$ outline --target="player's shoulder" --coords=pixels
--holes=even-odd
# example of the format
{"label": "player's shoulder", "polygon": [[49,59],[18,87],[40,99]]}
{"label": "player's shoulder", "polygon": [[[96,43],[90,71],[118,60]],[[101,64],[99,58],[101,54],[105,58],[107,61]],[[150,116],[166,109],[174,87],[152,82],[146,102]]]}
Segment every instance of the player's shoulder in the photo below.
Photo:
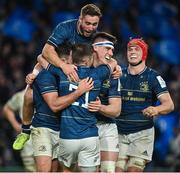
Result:
{"label": "player's shoulder", "polygon": [[38,80],[42,78],[51,77],[52,75],[48,70],[44,69],[38,74],[38,75],[36,79]]}
{"label": "player's shoulder", "polygon": [[160,73],[154,69],[153,69],[149,67],[147,67],[146,72],[148,74],[152,76],[156,76],[160,75]]}
{"label": "player's shoulder", "polygon": [[52,64],[49,64],[46,69],[48,72],[52,73],[52,71],[55,71],[57,73],[63,73],[63,70],[62,69],[57,67]]}
{"label": "player's shoulder", "polygon": [[76,26],[78,19],[70,19],[72,20],[67,20],[60,23],[57,25],[69,28],[73,28],[76,27]]}

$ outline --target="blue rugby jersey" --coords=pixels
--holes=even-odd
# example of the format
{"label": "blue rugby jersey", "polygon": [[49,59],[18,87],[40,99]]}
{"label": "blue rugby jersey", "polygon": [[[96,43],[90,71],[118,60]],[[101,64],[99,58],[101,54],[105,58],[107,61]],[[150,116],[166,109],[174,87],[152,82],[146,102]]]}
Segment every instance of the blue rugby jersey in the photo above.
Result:
{"label": "blue rugby jersey", "polygon": [[55,78],[51,73],[46,70],[42,70],[38,75],[34,82],[33,83],[33,98],[35,110],[34,116],[32,122],[32,126],[35,127],[42,127],[49,128],[56,131],[59,131],[59,119],[60,119],[57,114],[56,114],[52,111],[44,100],[42,96],[43,94],[51,92],[57,92],[57,82]]}
{"label": "blue rugby jersey", "polygon": [[69,42],[73,43],[71,44],[80,43],[90,43],[91,41],[91,37],[86,37],[80,34],[77,29],[77,24],[78,20],[76,19],[72,20],[69,20],[58,24],[54,30],[53,31],[47,42],[50,44],[55,45],[53,46],[58,47],[59,44],[61,44],[66,41]]}
{"label": "blue rugby jersey", "polygon": [[[83,66],[78,67],[78,71],[77,72],[81,80],[82,79],[88,77],[92,77],[94,82],[94,87],[91,91],[86,93],[80,97],[71,105],[65,109],[61,112],[60,138],[67,139],[80,139],[89,137],[98,136],[98,130],[96,126],[96,122],[97,122],[95,115],[95,113],[88,111],[87,104],[88,106],[88,102],[96,100],[97,96],[99,95],[102,83],[104,80],[109,78],[110,76],[111,71],[107,65],[101,65],[100,67],[94,68],[83,67]],[[67,77],[62,71],[62,70],[51,65],[48,69],[51,73],[60,77],[59,88],[60,93],[58,93],[62,96],[66,95],[72,92],[76,89],[78,84],[76,83],[70,82]]]}
{"label": "blue rugby jersey", "polygon": [[[103,105],[107,105],[109,104],[108,99],[110,98],[114,98],[121,97],[120,88],[120,79],[114,79],[110,78],[112,79],[108,79],[103,82],[100,93],[99,97],[101,101],[101,102]],[[96,117],[98,121],[102,121],[106,123],[115,123],[115,119],[113,118],[107,117],[99,113],[96,113]]]}
{"label": "blue rugby jersey", "polygon": [[157,101],[157,97],[162,94],[168,92],[166,85],[166,84],[160,75],[155,71],[150,68],[146,67],[142,72],[136,75],[132,75],[128,73],[128,68],[122,69],[122,77],[120,78],[121,82],[121,88],[122,108],[121,115],[116,119],[119,134],[126,134],[133,133],[150,128],[153,126],[153,118],[149,117],[143,115],[142,110],[148,107],[149,106],[155,106]]}

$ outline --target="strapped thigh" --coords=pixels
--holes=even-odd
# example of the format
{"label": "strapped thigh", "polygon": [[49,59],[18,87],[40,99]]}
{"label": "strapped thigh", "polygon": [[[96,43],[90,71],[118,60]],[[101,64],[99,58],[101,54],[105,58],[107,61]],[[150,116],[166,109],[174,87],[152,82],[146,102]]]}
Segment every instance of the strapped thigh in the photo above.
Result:
{"label": "strapped thigh", "polygon": [[128,156],[121,156],[123,157],[119,157],[116,163],[116,167],[121,168],[119,169],[125,170],[126,169],[126,165],[128,160]]}
{"label": "strapped thigh", "polygon": [[134,167],[138,168],[142,170],[144,170],[146,162],[146,160],[141,158],[135,157],[130,157],[128,163],[127,164],[127,168],[130,167]]}

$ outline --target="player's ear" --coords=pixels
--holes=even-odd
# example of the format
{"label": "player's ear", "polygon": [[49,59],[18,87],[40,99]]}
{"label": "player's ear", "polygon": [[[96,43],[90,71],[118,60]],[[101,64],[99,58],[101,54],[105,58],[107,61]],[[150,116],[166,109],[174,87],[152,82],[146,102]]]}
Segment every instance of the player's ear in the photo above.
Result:
{"label": "player's ear", "polygon": [[97,46],[93,46],[93,50],[96,51],[97,51]]}
{"label": "player's ear", "polygon": [[80,14],[79,19],[80,24],[82,21],[82,16]]}

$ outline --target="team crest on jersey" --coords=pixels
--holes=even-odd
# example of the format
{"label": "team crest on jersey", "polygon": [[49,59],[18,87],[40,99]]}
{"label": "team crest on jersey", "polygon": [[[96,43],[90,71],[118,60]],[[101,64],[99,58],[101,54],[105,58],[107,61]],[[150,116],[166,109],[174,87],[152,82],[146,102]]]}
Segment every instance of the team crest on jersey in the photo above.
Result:
{"label": "team crest on jersey", "polygon": [[110,80],[105,80],[103,83],[103,87],[106,88],[110,88]]}
{"label": "team crest on jersey", "polygon": [[140,85],[140,90],[143,91],[148,91],[149,89],[148,81],[144,81],[146,82],[141,82]]}

